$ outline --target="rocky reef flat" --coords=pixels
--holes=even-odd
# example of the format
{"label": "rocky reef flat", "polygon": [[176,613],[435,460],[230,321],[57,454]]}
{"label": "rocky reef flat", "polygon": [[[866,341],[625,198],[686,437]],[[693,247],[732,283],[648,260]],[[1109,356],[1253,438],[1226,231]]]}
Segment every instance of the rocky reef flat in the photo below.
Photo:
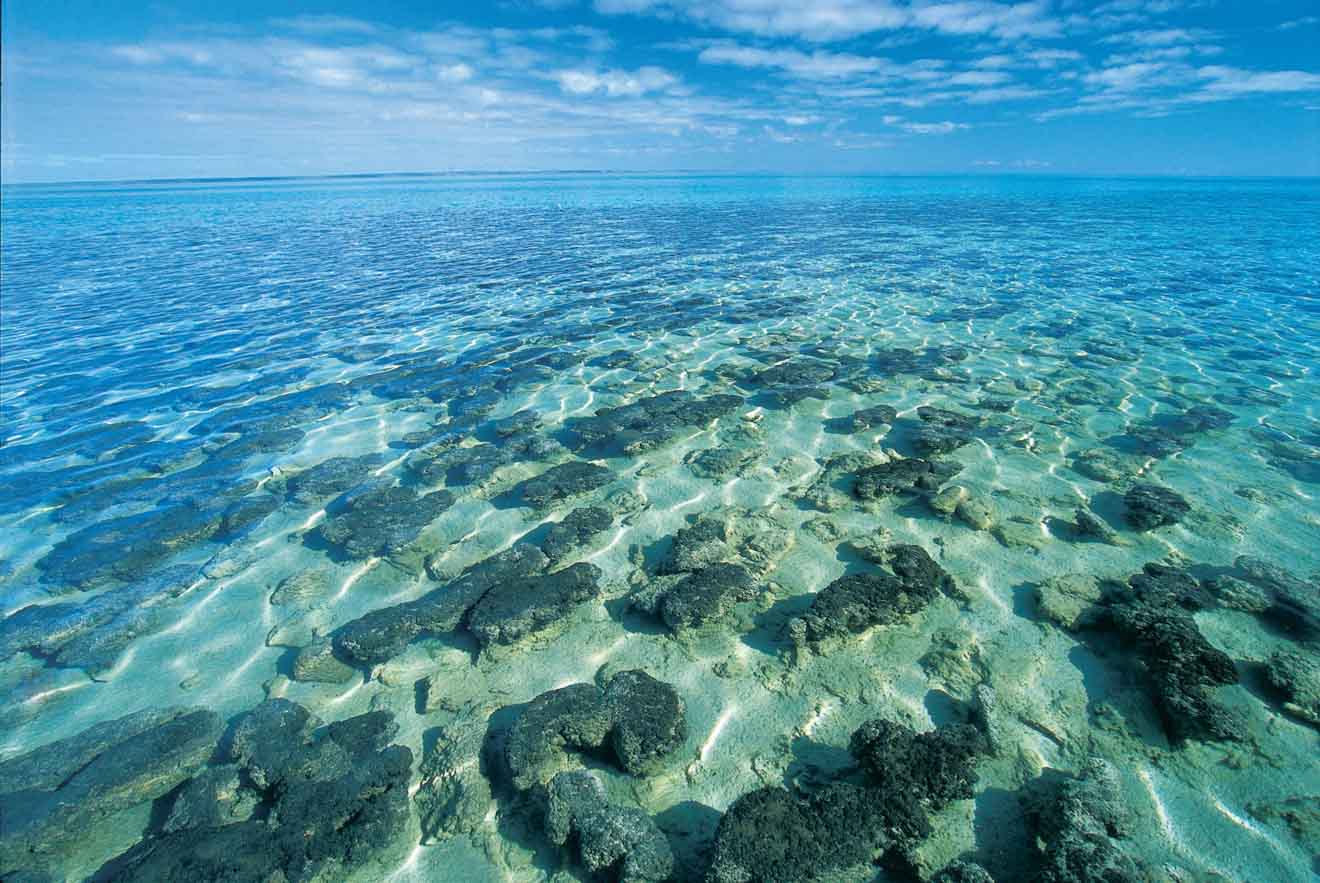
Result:
{"label": "rocky reef flat", "polygon": [[[184,272],[223,263],[223,298],[182,283],[149,313],[88,318],[83,351],[55,357],[60,315],[36,314],[9,342],[0,524],[0,877],[5,880],[566,881],[1309,881],[1320,868],[1320,304],[1299,279],[1320,261],[1314,243],[1271,262],[1225,221],[1199,217],[1201,237],[1172,252],[1145,245],[1134,193],[1071,207],[1013,191],[979,224],[941,210],[947,192],[902,203],[824,190],[774,211],[731,195],[655,193],[623,204],[589,193],[576,213],[533,199],[535,224],[514,203],[478,204],[437,184],[414,193],[421,217],[362,203],[364,245],[344,250],[303,208],[236,218],[192,254],[141,242],[134,259]],[[285,251],[253,252],[257,225],[280,231]],[[92,242],[88,256],[107,273],[128,259]],[[26,277],[29,299],[72,281]],[[1168,213],[1190,210],[1181,191],[1165,194]],[[1084,236],[1101,217],[1105,248]],[[398,245],[409,229],[430,249]]]}

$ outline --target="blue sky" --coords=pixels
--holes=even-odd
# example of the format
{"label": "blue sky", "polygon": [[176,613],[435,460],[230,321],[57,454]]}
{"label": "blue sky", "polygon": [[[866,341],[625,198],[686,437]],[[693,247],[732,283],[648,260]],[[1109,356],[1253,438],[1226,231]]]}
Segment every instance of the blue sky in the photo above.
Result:
{"label": "blue sky", "polygon": [[405,171],[591,169],[940,173],[1034,172],[1095,174],[1320,175],[1320,4],[1313,0],[1029,0],[514,0],[486,3],[325,2],[321,3],[8,0],[3,5],[2,174],[6,182]]}

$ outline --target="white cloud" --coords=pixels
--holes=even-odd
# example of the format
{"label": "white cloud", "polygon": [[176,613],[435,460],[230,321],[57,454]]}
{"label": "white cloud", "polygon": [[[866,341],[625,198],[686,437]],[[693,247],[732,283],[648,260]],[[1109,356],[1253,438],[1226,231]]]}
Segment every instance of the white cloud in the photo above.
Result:
{"label": "white cloud", "polygon": [[644,66],[632,72],[621,70],[594,71],[590,70],[562,70],[551,73],[551,77],[558,82],[564,92],[575,95],[587,95],[602,93],[612,97],[636,97],[649,93],[667,90],[678,84],[678,79],[663,69],[652,66]]}
{"label": "white cloud", "polygon": [[1208,66],[1198,69],[1197,76],[1210,81],[1192,99],[1199,101],[1221,100],[1256,94],[1294,93],[1320,91],[1320,74],[1294,70],[1276,71],[1252,71],[1223,66]]}
{"label": "white cloud", "polygon": [[440,67],[437,71],[437,76],[442,82],[455,83],[465,82],[474,76],[474,69],[469,65],[461,62],[454,64]]}
{"label": "white cloud", "polygon": [[708,46],[698,56],[701,62],[713,64],[730,64],[746,68],[770,68],[782,70],[792,75],[808,79],[844,78],[882,70],[888,63],[883,60],[849,54],[815,51],[808,53],[790,49],[766,49],[728,44]]}
{"label": "white cloud", "polygon": [[679,16],[729,31],[750,33],[765,36],[792,36],[818,42],[847,39],[870,33],[910,28],[956,35],[973,35],[1012,39],[1053,36],[1061,33],[1061,22],[1051,16],[1047,0],[1005,3],[988,0],[955,0],[946,3],[924,0],[905,6],[889,0],[596,0],[596,10],[608,14],[649,14],[665,17]]}
{"label": "white cloud", "polygon": [[929,123],[915,122],[898,115],[885,115],[881,120],[887,125],[897,127],[910,134],[923,135],[945,135],[971,127],[967,124],[945,121]]}

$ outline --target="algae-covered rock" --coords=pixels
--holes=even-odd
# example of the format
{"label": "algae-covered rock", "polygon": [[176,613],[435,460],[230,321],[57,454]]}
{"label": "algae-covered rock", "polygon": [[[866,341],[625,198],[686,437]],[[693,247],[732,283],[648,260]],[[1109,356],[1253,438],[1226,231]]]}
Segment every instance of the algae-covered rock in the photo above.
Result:
{"label": "algae-covered rock", "polygon": [[1167,487],[1146,483],[1139,483],[1132,486],[1124,496],[1126,518],[1133,527],[1140,531],[1148,531],[1158,527],[1179,523],[1191,510],[1190,504],[1180,495]]}
{"label": "algae-covered rock", "polygon": [[836,579],[816,594],[807,613],[789,625],[790,633],[796,643],[815,643],[827,638],[857,634],[873,627],[891,625],[924,609],[942,593],[954,595],[957,591],[954,580],[919,547],[907,544],[890,546],[887,550],[887,563],[894,574],[879,571],[851,574]]}
{"label": "algae-covered rock", "polygon": [[739,564],[721,563],[705,567],[688,574],[660,595],[657,607],[659,616],[672,631],[680,632],[701,627],[709,623],[724,621],[736,603],[754,599],[760,590],[751,573]]}
{"label": "algae-covered rock", "polygon": [[488,731],[486,720],[478,718],[465,718],[443,728],[421,762],[418,775],[419,783],[414,799],[424,842],[434,842],[442,838],[477,831],[482,827],[493,802],[490,780],[484,768],[484,752]]}
{"label": "algae-covered rock", "polygon": [[483,646],[513,643],[562,619],[576,606],[599,596],[601,570],[592,563],[579,562],[557,572],[502,581],[492,586],[470,610],[465,625]]}
{"label": "algae-covered rock", "polygon": [[679,573],[699,570],[732,557],[734,552],[729,544],[730,536],[728,525],[723,519],[712,517],[698,519],[694,524],[679,530],[675,535],[669,553],[659,567],[661,573]]}
{"label": "algae-covered rock", "polygon": [[1124,849],[1120,841],[1127,835],[1129,816],[1118,788],[1116,771],[1107,761],[1094,757],[1089,759],[1079,777],[1065,779],[1052,787],[1047,784],[1023,794],[1024,811],[1041,847],[1038,878],[1043,883],[1136,883],[1150,879]]}
{"label": "algae-covered rock", "polygon": [[1109,606],[1107,614],[1124,639],[1136,649],[1145,669],[1143,681],[1163,719],[1170,736],[1180,739],[1236,740],[1244,736],[1244,723],[1214,698],[1213,688],[1237,683],[1238,676],[1231,659],[1208,642],[1199,630],[1194,619],[1184,608],[1166,603],[1165,597],[1156,596],[1151,599],[1134,598],[1122,600]]}
{"label": "algae-covered rock", "polygon": [[1035,598],[1038,611],[1048,620],[1067,630],[1075,630],[1093,621],[1096,614],[1094,606],[1101,598],[1102,594],[1099,580],[1087,574],[1069,574],[1047,578],[1035,586]]}
{"label": "algae-covered rock", "polygon": [[755,462],[762,452],[755,448],[742,448],[731,446],[723,446],[694,452],[686,457],[684,461],[695,474],[701,477],[719,479],[738,472]]}
{"label": "algae-covered rock", "polygon": [[945,867],[932,877],[930,883],[995,883],[994,879],[987,870],[975,863],[970,862],[956,861]]}
{"label": "algae-covered rock", "polygon": [[986,752],[988,745],[982,732],[968,724],[946,726],[926,733],[917,733],[904,725],[881,719],[874,719],[860,726],[851,736],[850,751],[862,766],[872,786],[884,797],[897,793],[910,793],[938,808],[953,800],[972,798],[977,777],[974,767],[975,757]]}
{"label": "algae-covered rock", "polygon": [[593,448],[630,454],[637,454],[668,444],[691,427],[704,426],[738,408],[745,400],[740,396],[724,394],[700,397],[687,390],[674,390],[638,400],[619,407],[598,409],[593,417],[571,418],[564,423],[576,437],[573,449],[581,451]]}
{"label": "algae-covered rock", "polygon": [[200,709],[170,709],[162,711],[148,710],[97,725],[73,737],[50,744],[0,764],[0,786],[8,793],[0,794],[0,817],[5,821],[0,833],[0,869],[42,867],[54,862],[62,850],[104,817],[163,796],[200,769],[211,755],[222,730],[222,721],[215,713]]}
{"label": "algae-covered rock", "polygon": [[593,684],[580,683],[566,686],[537,696],[523,711],[509,732],[505,747],[505,762],[514,786],[522,790],[547,781],[564,765],[564,754],[567,749],[596,750],[605,744],[614,725],[613,711],[605,702],[603,692]]}
{"label": "algae-covered rock", "polygon": [[615,756],[625,771],[637,775],[647,772],[678,748],[687,738],[685,704],[674,688],[639,669],[619,672],[611,678],[605,689],[604,699],[615,722],[610,741]]}
{"label": "algae-covered rock", "polygon": [[537,509],[545,509],[571,498],[592,491],[614,480],[614,473],[606,467],[597,464],[581,461],[570,461],[553,467],[539,475],[522,482],[513,490],[529,505]]}
{"label": "algae-covered rock", "polygon": [[421,635],[451,632],[460,626],[470,610],[497,584],[514,583],[543,569],[549,561],[539,548],[525,544],[519,544],[488,558],[469,568],[459,577],[413,601],[373,611],[340,627],[332,636],[333,651],[343,660],[355,665],[376,665],[398,655],[410,643]]}
{"label": "algae-covered rock", "polygon": [[1295,649],[1276,652],[1268,659],[1265,670],[1267,682],[1284,700],[1283,707],[1289,714],[1313,724],[1320,725],[1320,661],[1315,654]]}
{"label": "algae-covered rock", "polygon": [[[411,816],[408,792],[413,755],[406,747],[388,744],[397,730],[390,712],[373,712],[328,725],[313,732],[301,724],[287,728],[276,724],[311,720],[306,708],[269,705],[258,714],[239,762],[246,773],[258,772],[265,784],[254,784],[268,810],[266,816],[208,828],[187,828],[149,837],[102,869],[101,878],[112,881],[166,881],[184,883],[195,881],[340,879],[409,846],[404,835]],[[265,738],[289,738],[278,748]]]}
{"label": "algae-covered rock", "polygon": [[866,467],[855,474],[853,494],[861,500],[871,500],[903,493],[910,493],[919,489],[935,490],[942,479],[934,464],[927,460],[919,458],[902,458]]}
{"label": "algae-covered rock", "polygon": [[613,871],[620,883],[641,883],[667,880],[673,871],[674,859],[668,840],[650,816],[636,808],[613,805],[606,800],[603,786],[587,771],[559,773],[549,784],[545,819],[547,838],[558,846],[574,842],[580,863],[593,875]]}
{"label": "algae-covered rock", "polygon": [[176,796],[168,817],[162,827],[164,833],[194,829],[206,829],[243,821],[250,817],[258,804],[257,793],[243,786],[239,767],[233,763],[204,769],[182,787]]}
{"label": "algae-covered rock", "polygon": [[324,541],[340,548],[352,558],[395,555],[415,540],[423,529],[452,506],[455,498],[448,490],[441,490],[420,496],[410,489],[395,485],[374,487],[344,498],[338,508],[320,525],[319,532]]}
{"label": "algae-covered rock", "polygon": [[638,669],[616,673],[603,690],[592,684],[573,684],[539,695],[527,705],[509,731],[504,744],[504,763],[513,784],[521,791],[546,782],[568,763],[567,751],[598,752],[607,746],[621,768],[637,776],[652,771],[687,739],[687,729],[684,703],[675,690]]}
{"label": "algae-covered rock", "polygon": [[539,546],[552,564],[558,563],[589,544],[598,536],[613,526],[613,517],[609,510],[601,507],[577,507],[560,521],[551,527]]}

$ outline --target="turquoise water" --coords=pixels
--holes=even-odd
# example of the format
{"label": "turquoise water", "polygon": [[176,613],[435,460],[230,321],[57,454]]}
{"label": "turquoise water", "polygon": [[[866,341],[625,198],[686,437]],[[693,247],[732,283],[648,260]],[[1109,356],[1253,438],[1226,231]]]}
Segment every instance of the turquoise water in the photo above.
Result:
{"label": "turquoise water", "polygon": [[[349,879],[542,880],[613,876],[681,880],[927,880],[955,860],[977,861],[998,879],[1140,879],[1309,880],[1320,867],[1320,414],[1320,184],[1296,181],[513,175],[271,180],[9,187],[3,192],[0,620],[0,876],[25,871],[69,879]],[[876,719],[906,728],[881,751],[859,736]],[[216,856],[265,855],[230,867]],[[339,720],[371,732],[350,740]]]}

